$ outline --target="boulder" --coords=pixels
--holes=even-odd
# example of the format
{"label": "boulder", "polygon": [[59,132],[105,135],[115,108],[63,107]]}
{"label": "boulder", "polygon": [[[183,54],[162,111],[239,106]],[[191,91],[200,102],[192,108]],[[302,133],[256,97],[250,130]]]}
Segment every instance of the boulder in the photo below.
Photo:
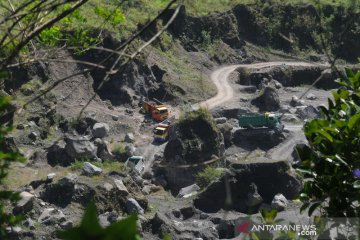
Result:
{"label": "boulder", "polygon": [[142,190],[143,194],[148,195],[154,192],[156,192],[162,190],[162,187],[151,184],[149,185],[147,185],[142,188]]}
{"label": "boulder", "polygon": [[178,194],[177,197],[180,198],[187,198],[196,194],[197,194],[197,193],[200,189],[200,187],[196,184],[191,185],[183,188],[182,187]]}
{"label": "boulder", "polygon": [[179,221],[180,216],[169,213],[164,214],[157,212],[152,220],[151,219],[152,232],[158,234],[160,238],[165,234],[169,235],[171,239],[201,239],[214,240],[219,239],[219,235],[215,226],[211,221],[207,220],[194,219],[185,221]]}
{"label": "boulder", "polygon": [[49,173],[46,178],[46,182],[52,182],[54,178],[56,175],[56,173]]}
{"label": "boulder", "polygon": [[128,190],[121,179],[114,179],[114,183],[116,187],[120,192],[122,194],[125,196],[129,194]]}
{"label": "boulder", "polygon": [[76,183],[77,183],[78,178],[76,174],[68,174],[66,177],[62,178],[58,181],[58,184],[61,186],[74,188]]}
{"label": "boulder", "polygon": [[313,94],[311,93],[309,94],[305,97],[309,100],[315,100],[318,98]]}
{"label": "boulder", "polygon": [[282,117],[281,121],[284,122],[289,122],[293,123],[300,122],[300,119],[296,116],[293,114],[283,114]]}
{"label": "boulder", "polygon": [[280,106],[280,101],[279,96],[276,90],[277,89],[275,89],[271,87],[265,87],[265,88],[262,94],[253,100],[252,99],[252,104],[257,105],[255,106],[259,107],[260,111],[275,111],[279,110]]}
{"label": "boulder", "polygon": [[136,147],[132,144],[127,144],[126,146],[125,144],[125,149],[126,153],[128,156],[132,156],[136,155],[136,151],[137,151]]}
{"label": "boulder", "polygon": [[292,107],[303,106],[304,106],[304,100],[300,100],[297,96],[292,96],[292,98],[290,102],[290,104]]}
{"label": "boulder", "polygon": [[64,140],[63,142],[62,140],[55,143],[47,149],[47,153],[46,155],[48,163],[52,166],[58,165],[65,166],[69,166],[73,160],[67,153],[65,148],[66,144]]}
{"label": "boulder", "polygon": [[125,136],[124,141],[128,143],[132,143],[135,142],[135,138],[133,133],[127,133]]}
{"label": "boulder", "polygon": [[288,202],[288,200],[280,193],[279,193],[275,195],[271,203],[271,207],[276,209],[278,211],[282,211],[286,209]]}
{"label": "boulder", "polygon": [[103,185],[103,187],[105,190],[109,192],[113,190],[111,189],[114,189],[114,186],[112,184],[105,182]]}
{"label": "boulder", "polygon": [[25,213],[31,211],[33,207],[34,201],[35,196],[32,194],[28,192],[25,191],[20,193],[20,197],[21,199],[17,202],[15,207],[14,209],[14,213],[16,214],[21,213]]}
{"label": "boulder", "polygon": [[274,79],[272,79],[268,84],[268,86],[272,87],[276,89],[278,89],[282,88],[282,84],[276,80]]}
{"label": "boulder", "polygon": [[30,133],[28,136],[31,140],[36,141],[38,137],[38,133],[37,133],[33,131],[31,132]]}
{"label": "boulder", "polygon": [[73,227],[73,222],[70,220],[67,221],[63,222],[60,224],[60,227],[63,229],[69,229]]}
{"label": "boulder", "polygon": [[54,183],[46,184],[44,188],[40,193],[40,197],[45,201],[51,203],[57,204],[61,206],[65,206],[70,203],[74,194],[75,190],[75,186],[77,182],[77,175],[73,174],[70,174],[65,177],[59,180],[58,182]]}
{"label": "boulder", "polygon": [[97,137],[94,141],[94,143],[97,148],[97,156],[103,160],[114,160],[115,158],[115,156],[111,153],[110,148],[108,142],[102,139],[98,138]]}
{"label": "boulder", "polygon": [[98,159],[97,154],[96,156],[97,150],[97,149],[88,137],[84,136],[82,137],[69,137],[65,138],[66,145],[65,146],[66,153],[74,160],[77,159]]}
{"label": "boulder", "polygon": [[[298,195],[302,188],[302,183],[298,176],[289,171],[290,167],[288,161],[277,161],[275,162],[265,162],[243,163],[233,163],[227,177],[225,175],[220,178],[219,181],[213,182],[203,191],[198,196],[194,201],[194,206],[201,211],[208,213],[213,213],[217,212],[221,209],[233,210],[244,213],[249,213],[249,210],[257,210],[253,208],[249,208],[245,203],[250,203],[248,193],[251,193],[251,183],[255,183],[257,187],[257,191],[264,201],[265,202],[271,202],[276,194],[279,193],[283,194],[286,198],[291,199]],[[227,197],[226,191],[224,191],[225,184],[229,184],[229,188],[232,190],[231,195],[231,201],[234,205],[228,206],[225,204]],[[253,195],[258,200],[257,196],[254,194]]]}
{"label": "boulder", "polygon": [[35,228],[35,224],[34,220],[30,219],[32,218],[27,218],[23,223],[24,226],[32,230],[36,229]]}
{"label": "boulder", "polygon": [[296,112],[300,117],[302,119],[314,119],[319,117],[320,115],[320,113],[318,109],[311,105],[310,106],[306,106],[296,107]]}
{"label": "boulder", "polygon": [[144,210],[135,199],[131,198],[129,198],[126,203],[125,205],[126,207],[126,212],[130,214],[133,213],[139,214],[143,215],[144,214]]}
{"label": "boulder", "polygon": [[85,175],[90,176],[99,175],[101,174],[103,170],[100,168],[88,162],[84,162],[82,170],[82,174]]}
{"label": "boulder", "polygon": [[46,208],[41,214],[39,218],[38,217],[38,222],[42,224],[49,225],[53,225],[61,223],[66,221],[65,215],[64,215],[62,211],[54,208]]}
{"label": "boulder", "polygon": [[109,132],[110,129],[108,124],[106,123],[95,123],[92,130],[92,134],[94,138],[102,138],[107,136]]}
{"label": "boulder", "polygon": [[214,119],[216,124],[222,124],[226,123],[227,119],[228,118],[222,117],[218,118],[216,118]]}

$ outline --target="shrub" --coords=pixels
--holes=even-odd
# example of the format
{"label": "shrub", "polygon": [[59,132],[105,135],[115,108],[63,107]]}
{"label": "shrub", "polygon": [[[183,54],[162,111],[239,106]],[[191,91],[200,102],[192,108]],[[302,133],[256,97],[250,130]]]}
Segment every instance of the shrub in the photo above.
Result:
{"label": "shrub", "polygon": [[359,204],[360,196],[360,103],[360,71],[354,74],[351,70],[347,69],[347,78],[338,81],[341,86],[337,90],[332,93],[334,100],[328,99],[328,107],[321,107],[322,117],[311,121],[306,124],[304,130],[309,146],[297,150],[302,161],[297,170],[301,172],[306,180],[299,199],[303,202],[302,210],[308,209],[309,217],[313,213],[315,209],[320,208],[323,215],[331,217],[360,217],[360,208]]}
{"label": "shrub", "polygon": [[208,186],[211,182],[216,181],[222,176],[223,170],[211,166],[207,166],[203,171],[199,172],[196,176],[196,183],[202,188],[204,188]]}
{"label": "shrub", "polygon": [[114,144],[112,147],[112,153],[116,155],[121,155],[126,153],[126,151],[124,145],[121,143],[117,143],[119,144]]}

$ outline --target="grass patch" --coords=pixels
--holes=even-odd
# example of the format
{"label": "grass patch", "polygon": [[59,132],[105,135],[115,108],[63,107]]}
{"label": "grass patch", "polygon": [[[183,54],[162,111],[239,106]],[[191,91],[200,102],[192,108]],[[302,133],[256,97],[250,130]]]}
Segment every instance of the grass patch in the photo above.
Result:
{"label": "grass patch", "polygon": [[179,118],[178,123],[181,125],[186,125],[199,119],[201,119],[207,122],[211,125],[213,131],[218,132],[215,122],[210,112],[205,108],[200,107],[197,111],[182,112]]}
{"label": "grass patch", "polygon": [[175,85],[181,87],[187,93],[184,96],[176,92],[173,94],[179,94],[179,96],[186,99],[191,102],[198,102],[202,100],[206,99],[216,94],[216,88],[208,76],[204,75],[193,63],[189,61],[190,57],[184,49],[182,52],[182,48],[177,40],[174,42],[172,47],[167,46],[169,45],[168,39],[166,42],[166,51],[163,47],[157,48],[153,47],[152,50],[158,55],[164,58],[165,61],[158,62],[158,65],[169,73],[169,76],[164,77],[165,84]]}

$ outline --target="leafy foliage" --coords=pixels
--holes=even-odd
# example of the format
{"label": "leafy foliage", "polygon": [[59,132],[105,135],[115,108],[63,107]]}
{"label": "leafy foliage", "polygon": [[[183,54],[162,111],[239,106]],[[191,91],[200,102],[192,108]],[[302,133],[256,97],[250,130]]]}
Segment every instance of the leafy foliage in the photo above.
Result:
{"label": "leafy foliage", "polygon": [[124,22],[125,20],[125,16],[119,8],[117,8],[112,11],[104,7],[100,6],[96,6],[95,11],[96,14],[101,17],[105,19],[109,20],[111,25],[114,26],[118,25]]}
{"label": "leafy foliage", "polygon": [[125,219],[114,223],[105,228],[101,227],[97,215],[97,210],[95,205],[92,201],[85,211],[82,221],[80,225],[71,229],[58,233],[58,237],[62,239],[69,240],[136,240],[140,239],[137,231],[137,227],[136,223],[137,219],[136,215],[132,215]]}
{"label": "leafy foliage", "polygon": [[219,169],[209,166],[207,166],[204,170],[196,174],[196,182],[199,186],[203,188],[208,186],[211,182],[218,180],[221,176],[223,172],[221,169]]}
{"label": "leafy foliage", "polygon": [[[5,141],[5,136],[11,131],[11,127],[3,125],[0,121],[0,186],[2,186],[6,177],[8,174],[9,167],[12,162],[19,162],[24,161],[24,158],[17,152],[11,149],[6,148]],[[9,201],[13,203],[20,199],[19,194],[12,191],[5,191],[0,189],[0,239],[6,238],[6,229],[7,227],[16,225],[22,218],[21,216],[15,216],[12,214],[7,212],[5,208],[6,205]],[[1,120],[6,113],[10,103],[10,98],[6,97],[0,96],[0,118]]]}
{"label": "leafy foliage", "polygon": [[346,68],[347,78],[338,81],[341,86],[338,90],[333,92],[333,96],[334,100],[328,99],[328,107],[321,107],[322,118],[313,120],[305,125],[305,134],[310,146],[297,150],[302,161],[297,170],[301,172],[307,180],[301,193],[300,198],[303,203],[302,210],[308,209],[309,216],[312,215],[317,208],[321,208],[322,214],[332,217],[360,217],[360,207],[358,202],[360,199],[360,194],[359,190],[360,184],[360,112],[360,71],[355,73],[349,69]]}

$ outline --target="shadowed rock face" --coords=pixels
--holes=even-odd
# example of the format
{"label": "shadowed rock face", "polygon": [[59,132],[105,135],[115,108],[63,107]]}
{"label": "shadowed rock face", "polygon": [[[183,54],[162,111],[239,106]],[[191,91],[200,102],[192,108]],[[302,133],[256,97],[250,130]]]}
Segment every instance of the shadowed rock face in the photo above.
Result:
{"label": "shadowed rock face", "polygon": [[[294,174],[289,172],[289,165],[284,161],[278,161],[280,162],[264,163],[238,164],[232,164],[232,170],[228,176],[222,177],[219,181],[212,184],[203,192],[199,196],[194,202],[195,207],[205,212],[216,212],[222,209],[230,209],[245,213],[247,213],[251,210],[246,206],[247,196],[253,183],[257,186],[257,190],[259,194],[263,199],[265,203],[271,203],[272,199],[277,193],[281,193],[288,199],[292,199],[298,194],[302,187],[302,183]],[[231,192],[231,204],[227,207],[225,204],[226,197],[225,184],[227,178],[228,180]]]}
{"label": "shadowed rock face", "polygon": [[210,113],[202,113],[204,112],[197,113],[191,112],[187,115],[197,115],[194,117],[190,116],[189,119],[182,120],[176,125],[173,136],[171,137],[164,150],[164,165],[170,165],[164,169],[167,182],[168,182],[168,187],[177,194],[180,188],[185,187],[194,183],[196,173],[204,168],[204,166],[198,166],[183,168],[178,168],[175,166],[184,165],[189,165],[198,164],[211,159],[215,156],[220,156],[222,147],[223,139],[222,135],[211,118]]}

